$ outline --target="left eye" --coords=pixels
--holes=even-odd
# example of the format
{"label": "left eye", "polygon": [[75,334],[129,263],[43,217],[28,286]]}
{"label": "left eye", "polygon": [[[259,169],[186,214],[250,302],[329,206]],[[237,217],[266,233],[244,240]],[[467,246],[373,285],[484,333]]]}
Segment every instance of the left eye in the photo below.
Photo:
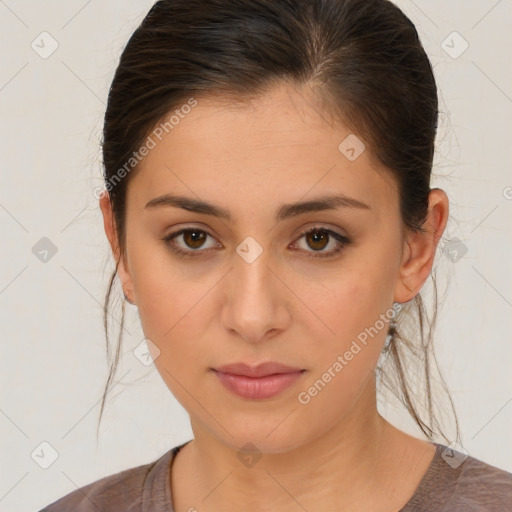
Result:
{"label": "left eye", "polygon": [[[308,255],[311,257],[329,257],[338,254],[347,245],[351,243],[350,239],[336,232],[326,228],[316,227],[303,233],[298,240],[304,238],[309,248],[313,249],[313,254]],[[329,245],[334,246],[331,250],[322,250],[329,246]],[[306,252],[312,252],[306,248]]]}

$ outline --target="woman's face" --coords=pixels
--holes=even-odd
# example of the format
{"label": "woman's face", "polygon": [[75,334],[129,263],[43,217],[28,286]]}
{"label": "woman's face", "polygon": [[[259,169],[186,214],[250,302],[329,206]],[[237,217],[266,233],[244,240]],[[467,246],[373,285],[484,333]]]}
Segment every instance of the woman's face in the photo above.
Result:
{"label": "woman's face", "polygon": [[[197,98],[197,105],[167,132],[161,130],[139,171],[130,178],[127,195],[126,228],[126,263],[120,270],[125,290],[137,306],[145,335],[154,345],[155,365],[166,384],[190,415],[195,435],[210,435],[237,449],[250,442],[263,452],[276,453],[302,446],[355,416],[361,421],[376,413],[372,405],[374,369],[387,333],[393,300],[399,301],[400,271],[404,246],[397,188],[389,173],[379,168],[347,128],[329,125],[312,106],[312,96],[283,85],[255,101],[242,105]],[[250,367],[273,361],[297,370],[287,375],[262,378],[229,376],[242,370],[217,371],[224,366],[243,362]],[[320,209],[318,200],[343,195],[348,199],[340,200]],[[182,202],[169,200],[165,195],[180,196]]]}

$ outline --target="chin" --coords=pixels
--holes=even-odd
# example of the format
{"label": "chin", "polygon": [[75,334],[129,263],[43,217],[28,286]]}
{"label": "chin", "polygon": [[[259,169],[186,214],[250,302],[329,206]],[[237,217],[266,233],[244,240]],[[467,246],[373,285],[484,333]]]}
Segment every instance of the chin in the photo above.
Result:
{"label": "chin", "polygon": [[[213,426],[215,430],[215,437],[223,444],[236,452],[253,450],[257,453],[264,454],[277,454],[289,452],[299,448],[311,441],[314,436],[313,432],[308,432],[304,423],[296,420],[292,420],[293,413],[287,420],[282,421],[286,415],[282,415],[277,421],[274,416],[270,416],[265,420],[258,421],[254,419],[248,423],[243,421],[239,423],[235,421],[230,422],[228,428],[229,434],[217,425]],[[298,429],[298,424],[303,425]]]}

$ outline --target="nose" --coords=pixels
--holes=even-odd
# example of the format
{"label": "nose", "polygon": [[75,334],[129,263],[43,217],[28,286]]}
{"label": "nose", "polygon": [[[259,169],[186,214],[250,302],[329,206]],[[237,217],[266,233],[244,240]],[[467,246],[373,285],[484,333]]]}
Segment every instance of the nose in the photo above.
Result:
{"label": "nose", "polygon": [[260,343],[273,338],[288,327],[290,323],[290,314],[289,310],[290,292],[279,277],[279,271],[270,267],[275,267],[267,256],[268,252],[264,251],[255,261],[249,262],[237,255],[234,259],[233,268],[227,277],[225,295],[223,302],[222,321],[224,327],[231,335],[235,335],[250,343]]}

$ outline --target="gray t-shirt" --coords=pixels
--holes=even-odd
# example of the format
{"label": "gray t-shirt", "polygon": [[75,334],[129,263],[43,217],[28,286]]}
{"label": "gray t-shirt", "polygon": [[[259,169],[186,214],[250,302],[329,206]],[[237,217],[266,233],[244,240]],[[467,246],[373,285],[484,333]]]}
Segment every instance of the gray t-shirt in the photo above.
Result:
{"label": "gray t-shirt", "polygon": [[[512,511],[512,473],[496,468],[470,456],[466,457],[458,452],[434,442],[436,453],[429,467],[410,500],[399,512],[501,512]],[[171,465],[175,454],[187,443],[183,443],[167,452],[154,462],[128,469],[98,480],[71,492],[60,499],[44,508],[39,512],[174,512],[172,501],[170,482]]]}

